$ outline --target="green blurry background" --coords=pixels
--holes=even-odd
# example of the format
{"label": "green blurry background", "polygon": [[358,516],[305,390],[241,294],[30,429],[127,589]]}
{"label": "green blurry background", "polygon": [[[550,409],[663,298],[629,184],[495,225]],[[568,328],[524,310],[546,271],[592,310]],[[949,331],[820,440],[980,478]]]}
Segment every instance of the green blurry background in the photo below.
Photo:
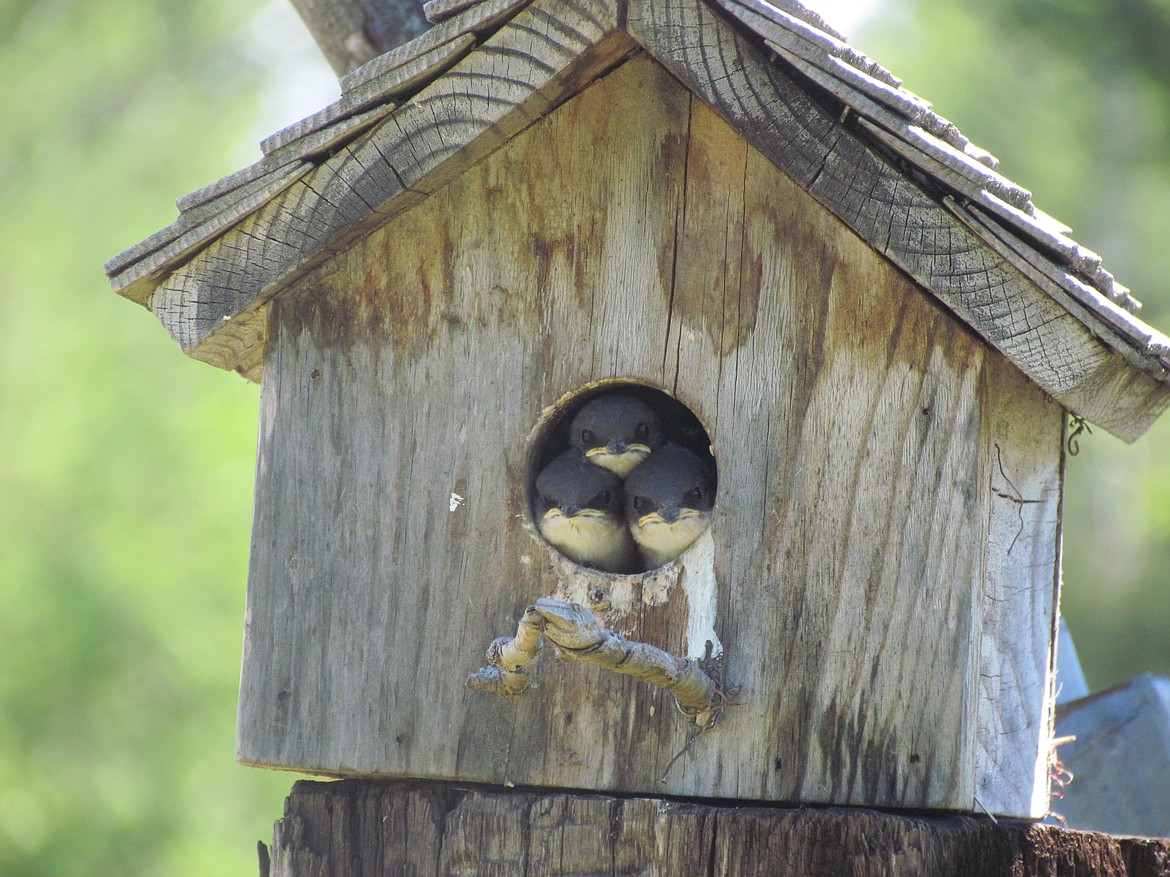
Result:
{"label": "green blurry background", "polygon": [[[0,875],[254,875],[256,840],[268,840],[293,776],[246,769],[233,763],[235,720],[259,390],[239,378],[184,358],[151,315],[109,291],[101,263],[174,219],[174,199],[257,159],[259,138],[329,102],[337,87],[283,0],[0,0]],[[1144,318],[1170,329],[1170,61],[1170,5],[1164,0],[879,0],[865,19],[848,27],[854,43],[887,66],[1002,161],[1005,174],[1034,191],[1037,205],[1063,220],[1145,304]],[[1094,432],[1068,468],[1064,605],[1091,687],[1104,688],[1146,670],[1170,675],[1170,421],[1169,416],[1133,447]]]}

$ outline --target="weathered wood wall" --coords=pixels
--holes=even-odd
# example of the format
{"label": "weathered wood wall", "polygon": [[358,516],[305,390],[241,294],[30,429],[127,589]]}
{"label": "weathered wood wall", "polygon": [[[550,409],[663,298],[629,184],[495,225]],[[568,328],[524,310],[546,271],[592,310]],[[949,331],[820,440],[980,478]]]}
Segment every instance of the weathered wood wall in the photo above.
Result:
{"label": "weathered wood wall", "polygon": [[698,803],[549,792],[471,789],[431,784],[349,781],[341,783],[297,783],[286,804],[284,818],[276,823],[268,877],[300,877],[323,874],[339,877],[392,874],[494,875],[570,875],[593,874],[684,875],[800,875],[804,877],[944,875],[951,877],[1154,877],[1170,876],[1170,841],[1126,838],[966,816],[904,816],[865,810],[705,806]]}
{"label": "weathered wood wall", "polygon": [[[367,772],[717,797],[964,809],[1037,816],[1045,810],[1049,659],[1058,565],[1062,410],[822,208],[657,65],[639,56],[568,102],[446,186],[307,277],[270,306],[239,740],[242,761],[329,773]],[[555,592],[582,597],[584,585],[533,535],[524,488],[532,427],[574,388],[619,377],[663,387],[691,406],[714,440],[721,485],[712,528],[674,572],[647,577],[591,577],[612,596],[611,623],[628,636],[695,655],[709,638],[725,649],[730,680],[743,686],[742,701],[659,782],[689,729],[659,693],[581,665],[546,666],[540,686],[515,705],[462,689],[492,638],[511,632],[525,604]]]}

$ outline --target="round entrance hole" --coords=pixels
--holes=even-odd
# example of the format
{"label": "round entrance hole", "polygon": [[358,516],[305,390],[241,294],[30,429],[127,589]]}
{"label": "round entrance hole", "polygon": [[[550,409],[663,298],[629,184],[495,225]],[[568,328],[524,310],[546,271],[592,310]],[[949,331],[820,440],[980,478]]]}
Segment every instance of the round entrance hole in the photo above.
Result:
{"label": "round entrance hole", "polygon": [[717,472],[709,435],[696,415],[685,404],[658,389],[634,382],[616,381],[579,390],[566,396],[535,430],[530,452],[527,482],[528,509],[539,535],[563,556],[582,566],[617,574],[640,573],[667,564],[692,544],[708,526],[716,496]]}

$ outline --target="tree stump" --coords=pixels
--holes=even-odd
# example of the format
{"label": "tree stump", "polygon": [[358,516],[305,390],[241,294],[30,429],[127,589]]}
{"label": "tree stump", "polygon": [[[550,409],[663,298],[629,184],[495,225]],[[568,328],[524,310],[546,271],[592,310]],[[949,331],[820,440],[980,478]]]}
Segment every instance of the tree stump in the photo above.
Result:
{"label": "tree stump", "polygon": [[261,877],[400,875],[742,875],[797,874],[807,877],[938,874],[978,877],[1163,877],[1170,874],[1170,840],[1122,838],[1025,822],[946,814],[903,815],[856,808],[794,808],[703,804],[690,801],[545,790],[504,789],[435,782],[346,780],[296,783],[286,803],[284,817],[276,823],[271,854],[261,845]]}

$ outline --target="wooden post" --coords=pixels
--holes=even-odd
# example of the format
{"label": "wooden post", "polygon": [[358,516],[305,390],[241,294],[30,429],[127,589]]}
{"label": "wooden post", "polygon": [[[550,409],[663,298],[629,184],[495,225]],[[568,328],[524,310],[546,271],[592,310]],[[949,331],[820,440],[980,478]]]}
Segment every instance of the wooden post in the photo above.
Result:
{"label": "wooden post", "polygon": [[510,790],[432,782],[347,780],[333,783],[297,782],[287,800],[284,817],[276,823],[268,877],[400,875],[544,875],[621,874],[658,875],[776,875],[877,877],[881,875],[947,875],[951,877],[1164,877],[1170,873],[1170,840],[1123,838],[1016,821],[999,821],[967,815],[899,815],[858,808],[825,809],[713,805],[689,801],[538,790]]}

